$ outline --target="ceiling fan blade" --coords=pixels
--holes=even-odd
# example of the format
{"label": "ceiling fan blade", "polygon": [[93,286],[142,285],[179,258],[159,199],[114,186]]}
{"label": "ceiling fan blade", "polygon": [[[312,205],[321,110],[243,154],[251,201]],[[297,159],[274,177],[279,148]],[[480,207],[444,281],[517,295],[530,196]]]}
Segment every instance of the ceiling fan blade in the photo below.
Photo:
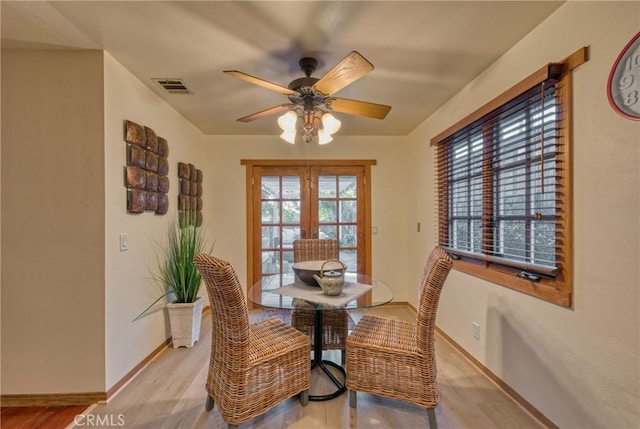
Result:
{"label": "ceiling fan blade", "polygon": [[320,79],[314,86],[321,93],[327,95],[331,95],[352,83],[374,69],[372,64],[356,51],[353,51],[343,59]]}
{"label": "ceiling fan blade", "polygon": [[270,90],[286,95],[298,96],[300,95],[298,92],[282,86],[247,74],[239,71],[233,70],[225,70],[224,73],[256,85],[261,86]]}
{"label": "ceiling fan blade", "polygon": [[392,108],[390,106],[368,102],[339,98],[330,98],[326,105],[331,109],[337,112],[368,117],[378,119],[384,119]]}
{"label": "ceiling fan blade", "polygon": [[250,115],[237,119],[237,121],[242,122],[250,122],[257,119],[260,119],[267,116],[272,115],[288,110],[293,104],[291,103],[287,103],[270,108]]}

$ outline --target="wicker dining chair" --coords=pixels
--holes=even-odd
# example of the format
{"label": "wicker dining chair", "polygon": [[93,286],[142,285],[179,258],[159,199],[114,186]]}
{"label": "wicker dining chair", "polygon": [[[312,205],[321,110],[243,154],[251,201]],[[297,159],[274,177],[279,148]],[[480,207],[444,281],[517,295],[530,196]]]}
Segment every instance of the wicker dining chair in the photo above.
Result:
{"label": "wicker dining chair", "polygon": [[[323,350],[341,350],[343,364],[345,360],[345,349],[349,326],[349,316],[346,310],[323,310],[323,318],[322,322],[323,330]],[[293,242],[294,262],[300,262],[312,260],[316,260],[339,259],[339,244],[337,239],[300,239]],[[291,318],[291,325],[297,329],[303,332],[310,337],[312,346],[314,343],[314,311],[307,311],[300,309],[292,311]]]}
{"label": "wicker dining chair", "polygon": [[441,290],[452,266],[452,260],[444,250],[436,246],[426,261],[419,293],[417,323],[412,323],[369,315],[364,315],[347,340],[346,384],[350,394],[350,406],[356,409],[357,403],[356,391],[361,391],[410,402],[427,408],[428,420],[431,429],[437,429],[435,409],[439,399],[436,382],[436,358],[434,348],[434,329],[437,309]]}
{"label": "wicker dining chair", "polygon": [[307,337],[290,326],[273,317],[251,324],[243,291],[234,268],[230,263],[210,255],[198,254],[193,261],[203,277],[211,305],[212,323],[212,338],[210,364],[206,383],[207,399],[205,409],[210,412],[216,402],[223,418],[231,429],[254,418],[284,400],[298,394],[302,406],[308,405],[311,380],[310,365],[310,345]]}

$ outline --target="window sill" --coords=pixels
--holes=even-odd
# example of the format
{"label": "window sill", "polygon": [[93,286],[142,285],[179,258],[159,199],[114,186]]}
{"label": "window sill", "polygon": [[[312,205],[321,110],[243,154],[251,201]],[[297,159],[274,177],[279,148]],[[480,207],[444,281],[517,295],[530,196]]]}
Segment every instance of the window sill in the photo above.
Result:
{"label": "window sill", "polygon": [[566,308],[571,308],[572,304],[572,294],[566,290],[571,290],[566,281],[562,282],[558,278],[554,279],[543,278],[538,281],[531,281],[517,276],[520,270],[512,269],[480,261],[475,261],[463,259],[454,260],[453,269],[526,294]]}

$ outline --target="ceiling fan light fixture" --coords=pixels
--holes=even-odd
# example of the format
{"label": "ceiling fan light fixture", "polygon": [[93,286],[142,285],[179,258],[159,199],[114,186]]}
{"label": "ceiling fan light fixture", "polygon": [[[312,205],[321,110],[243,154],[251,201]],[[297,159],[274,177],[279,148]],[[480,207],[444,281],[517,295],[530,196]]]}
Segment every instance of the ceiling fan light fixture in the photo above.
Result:
{"label": "ceiling fan light fixture", "polygon": [[329,143],[333,140],[332,136],[327,132],[321,129],[322,130],[318,130],[318,143],[319,145],[323,145]]}
{"label": "ceiling fan light fixture", "polygon": [[318,121],[319,123],[319,118],[316,111],[312,110],[304,110],[303,115],[303,128],[311,133],[317,127]]}
{"label": "ceiling fan light fixture", "polygon": [[280,136],[282,139],[291,144],[295,144],[296,133],[295,129],[288,131],[284,131]]}
{"label": "ceiling fan light fixture", "polygon": [[294,111],[290,110],[288,112],[282,115],[278,119],[278,124],[282,130],[286,133],[287,132],[293,133],[295,137],[296,124],[298,117]]}
{"label": "ceiling fan light fixture", "polygon": [[330,113],[325,113],[322,117],[323,128],[325,133],[332,135],[339,130],[341,126],[341,122]]}
{"label": "ceiling fan light fixture", "polygon": [[279,126],[284,131],[279,137],[294,145],[298,126],[303,134],[303,139],[307,144],[312,141],[314,136],[318,136],[318,144],[327,144],[333,140],[332,135],[339,130],[341,126],[341,122],[330,113],[324,113],[317,109],[313,110],[306,110],[302,112],[291,110],[279,117],[277,121]]}

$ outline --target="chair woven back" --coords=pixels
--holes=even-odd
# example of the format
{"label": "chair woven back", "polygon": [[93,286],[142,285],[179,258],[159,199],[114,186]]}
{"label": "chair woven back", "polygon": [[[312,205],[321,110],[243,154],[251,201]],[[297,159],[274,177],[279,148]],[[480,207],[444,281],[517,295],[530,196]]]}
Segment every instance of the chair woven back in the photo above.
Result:
{"label": "chair woven back", "polygon": [[[322,316],[323,320],[322,339],[323,348],[328,350],[331,349],[339,349],[343,351],[343,357],[349,326],[350,317],[346,311],[338,310],[324,310]],[[337,239],[300,239],[293,242],[294,256],[294,262],[300,262],[312,260],[318,260],[339,259],[339,244]],[[291,314],[291,324],[292,326],[308,335],[313,344],[315,336],[315,315],[313,311],[295,310]]]}
{"label": "chair woven back", "polygon": [[213,365],[233,371],[241,371],[246,368],[249,357],[249,336],[250,332],[248,311],[242,288],[234,268],[230,263],[210,255],[199,254],[194,258],[194,263],[201,274],[205,283],[211,307],[212,319],[212,355]]}
{"label": "chair woven back", "polygon": [[308,337],[274,317],[270,317],[250,324],[243,289],[233,267],[230,263],[210,255],[198,254],[193,261],[204,279],[212,310],[212,340],[209,370],[206,384],[207,398],[205,409],[209,412],[216,404],[228,427],[234,427],[264,413],[282,401],[299,394],[303,407],[308,401],[308,390],[311,384],[310,361],[310,346]]}
{"label": "chair woven back", "polygon": [[418,304],[418,310],[416,330],[416,346],[419,351],[429,354],[433,354],[433,347],[434,329],[437,309],[441,291],[449,272],[452,267],[452,261],[448,254],[441,247],[436,247],[429,256],[425,264],[421,284],[419,289]]}
{"label": "chair woven back", "polygon": [[294,262],[300,262],[312,260],[316,260],[339,259],[339,248],[337,239],[300,239],[293,242],[294,258]]}

